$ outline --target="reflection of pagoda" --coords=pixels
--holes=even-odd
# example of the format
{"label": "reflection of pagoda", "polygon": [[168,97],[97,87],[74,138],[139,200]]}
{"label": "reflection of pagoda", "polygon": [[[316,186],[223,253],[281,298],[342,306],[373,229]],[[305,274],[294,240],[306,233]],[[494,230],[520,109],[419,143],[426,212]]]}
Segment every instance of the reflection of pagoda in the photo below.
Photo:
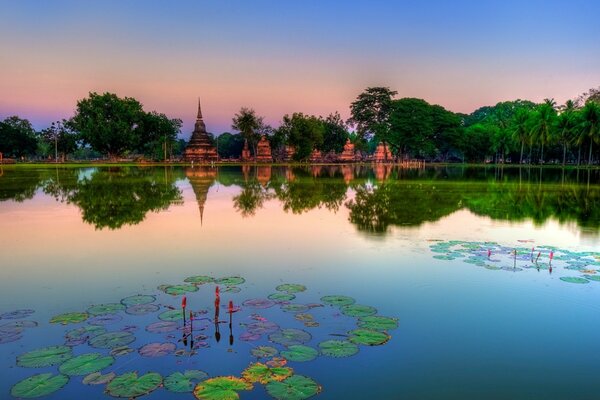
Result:
{"label": "reflection of pagoda", "polygon": [[216,161],[219,159],[215,148],[212,144],[204,123],[201,110],[200,99],[198,102],[198,112],[194,130],[189,142],[186,147],[184,153],[184,159],[187,161],[194,161],[201,162]]}
{"label": "reflection of pagoda", "polygon": [[205,167],[197,167],[195,168],[186,168],[185,173],[194,192],[199,207],[201,222],[202,224],[204,207],[206,202],[208,193],[217,176],[217,171],[215,168]]}

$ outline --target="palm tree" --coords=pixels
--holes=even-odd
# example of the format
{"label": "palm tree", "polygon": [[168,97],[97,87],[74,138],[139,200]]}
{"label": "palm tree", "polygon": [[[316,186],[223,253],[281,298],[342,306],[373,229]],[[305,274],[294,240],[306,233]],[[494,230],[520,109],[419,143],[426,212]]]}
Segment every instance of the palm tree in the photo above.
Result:
{"label": "palm tree", "polygon": [[575,106],[573,100],[568,100],[562,108],[561,106],[562,112],[558,117],[556,127],[556,137],[557,141],[563,145],[563,159],[562,164],[564,168],[566,161],[566,151],[568,143],[573,140],[573,135],[576,124],[575,119],[574,112]]}
{"label": "palm tree", "polygon": [[589,138],[590,142],[588,165],[591,165],[592,161],[592,150],[594,141],[600,141],[600,105],[593,101],[588,101],[581,111],[581,134],[579,142],[582,143],[585,138]]}
{"label": "palm tree", "polygon": [[263,118],[256,115],[256,113],[253,109],[242,107],[238,113],[236,113],[232,120],[232,129],[239,131],[245,139],[252,145],[255,156],[256,154],[256,144],[259,138],[257,136],[257,131],[263,124]]}
{"label": "palm tree", "polygon": [[520,164],[524,163],[523,162],[523,154],[525,142],[527,141],[529,131],[528,127],[530,116],[530,112],[525,109],[518,109],[514,117],[512,127],[512,136],[514,140],[520,142],[521,146],[520,157]]}
{"label": "palm tree", "polygon": [[554,123],[556,116],[556,112],[553,106],[553,100],[546,100],[546,102],[540,105],[534,115],[533,120],[533,126],[531,132],[533,138],[541,144],[540,164],[544,163],[543,153],[544,151],[544,145],[548,143],[551,140],[553,131]]}

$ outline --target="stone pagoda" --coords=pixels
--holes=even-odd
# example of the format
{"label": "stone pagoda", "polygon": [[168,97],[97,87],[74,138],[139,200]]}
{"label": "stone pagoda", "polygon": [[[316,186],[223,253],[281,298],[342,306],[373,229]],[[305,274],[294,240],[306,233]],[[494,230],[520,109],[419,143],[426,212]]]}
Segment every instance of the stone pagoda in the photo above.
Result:
{"label": "stone pagoda", "polygon": [[189,167],[185,169],[185,174],[192,188],[195,195],[199,210],[201,223],[202,225],[203,219],[204,207],[208,196],[209,190],[217,178],[217,169],[206,166],[204,167]]}
{"label": "stone pagoda", "polygon": [[323,157],[321,151],[314,148],[309,157],[309,161],[314,163],[323,161]]}
{"label": "stone pagoda", "polygon": [[391,152],[387,143],[379,142],[379,143],[376,148],[375,152],[373,156],[373,161],[378,162],[389,162],[393,161],[393,156]]}
{"label": "stone pagoda", "polygon": [[293,158],[295,154],[295,147],[290,145],[286,145],[285,148],[285,161],[291,161]]}
{"label": "stone pagoda", "polygon": [[184,151],[184,160],[188,161],[205,162],[218,161],[218,155],[216,149],[212,144],[204,123],[201,110],[200,99],[198,102],[198,112],[194,130],[190,139]]}
{"label": "stone pagoda", "polygon": [[245,138],[244,145],[241,155],[241,161],[246,162],[251,161],[252,159],[248,145],[248,142]]}
{"label": "stone pagoda", "polygon": [[352,162],[356,161],[355,148],[353,143],[351,143],[350,139],[347,139],[346,143],[345,143],[343,151],[340,155],[338,159],[338,161],[343,162]]}
{"label": "stone pagoda", "polygon": [[258,162],[273,162],[271,151],[270,144],[265,135],[263,135],[257,145],[256,152],[257,153],[255,159]]}

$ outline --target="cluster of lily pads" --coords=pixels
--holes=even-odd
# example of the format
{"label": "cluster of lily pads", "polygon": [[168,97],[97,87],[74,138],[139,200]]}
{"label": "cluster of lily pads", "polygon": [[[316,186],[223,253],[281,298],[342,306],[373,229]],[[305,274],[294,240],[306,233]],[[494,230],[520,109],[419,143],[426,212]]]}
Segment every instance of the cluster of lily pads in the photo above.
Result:
{"label": "cluster of lily pads", "polygon": [[[286,283],[276,287],[276,291],[265,298],[254,298],[243,301],[240,305],[220,304],[220,293],[238,293],[245,282],[244,278],[238,277],[215,278],[203,275],[186,278],[182,284],[159,285],[156,293],[131,295],[117,302],[93,305],[82,311],[73,311],[51,317],[49,323],[69,327],[64,334],[64,343],[32,350],[16,357],[16,366],[24,368],[40,368],[57,367],[57,372],[39,373],[14,384],[10,393],[14,398],[36,398],[55,393],[74,379],[85,385],[103,385],[106,395],[119,398],[136,398],[153,392],[161,387],[175,393],[192,393],[198,400],[234,400],[239,398],[239,392],[252,389],[257,384],[265,385],[266,392],[275,399],[303,400],[320,393],[322,388],[316,381],[307,376],[295,374],[289,363],[313,361],[318,357],[348,357],[358,354],[360,346],[376,346],[385,344],[390,338],[389,331],[398,327],[398,321],[394,318],[379,316],[375,307],[357,304],[353,298],[341,295],[322,296],[317,303],[295,302],[297,296],[308,289],[303,285]],[[256,360],[238,375],[210,377],[205,371],[197,370],[176,371],[165,377],[156,372],[139,373],[135,370],[116,374],[124,366],[118,361],[125,356],[149,359],[156,357],[191,357],[215,343],[204,331],[211,325],[217,327],[232,320],[231,315],[219,317],[219,309],[226,307],[225,313],[240,313],[236,322],[245,329],[237,338],[245,343],[256,343],[249,352]],[[214,309],[198,309],[191,311],[161,303],[161,296],[186,296],[191,299],[203,287],[209,288],[202,298],[215,298]],[[1,319],[10,320],[6,325],[0,324],[0,339],[21,335],[23,328],[38,324],[23,319],[32,314],[33,310],[19,310],[0,315]],[[331,318],[342,318],[346,321],[356,321],[344,331],[329,333],[315,346],[310,345],[314,335],[307,331],[321,326]],[[161,339],[133,348],[138,327],[134,322],[142,316],[157,318],[144,328],[149,335],[164,335]],[[282,312],[283,317],[302,327],[281,327],[260,313],[264,310],[278,307]],[[89,352],[73,351],[81,345],[95,349]],[[215,311],[214,318],[208,318],[209,311]],[[289,312],[294,318],[285,317]]]}
{"label": "cluster of lily pads", "polygon": [[529,269],[556,271],[562,271],[561,275],[568,271],[575,271],[581,275],[572,277],[573,272],[569,272],[564,276],[558,277],[561,281],[578,284],[586,284],[592,282],[600,282],[600,252],[582,251],[578,252],[553,246],[536,246],[532,240],[520,240],[518,246],[511,247],[501,245],[496,242],[467,241],[452,240],[448,241],[435,241],[430,246],[430,250],[437,254],[432,257],[441,260],[458,260],[491,270],[501,270],[513,272],[517,272]]}
{"label": "cluster of lily pads", "polygon": [[24,331],[28,328],[33,328],[38,326],[37,321],[25,320],[24,319],[34,314],[34,310],[28,309],[22,309],[0,314],[0,344],[10,343],[22,339]]}

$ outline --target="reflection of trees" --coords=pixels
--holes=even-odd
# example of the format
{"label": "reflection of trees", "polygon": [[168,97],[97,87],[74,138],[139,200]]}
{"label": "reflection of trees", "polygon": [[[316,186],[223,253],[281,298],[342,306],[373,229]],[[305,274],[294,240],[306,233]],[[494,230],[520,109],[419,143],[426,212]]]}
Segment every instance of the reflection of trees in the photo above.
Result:
{"label": "reflection of trees", "polygon": [[41,171],[36,169],[18,170],[6,168],[2,170],[2,173],[0,177],[0,201],[13,200],[17,202],[22,202],[25,200],[33,198],[37,189],[42,185],[43,175]]}
{"label": "reflection of trees", "polygon": [[257,210],[263,207],[264,202],[272,198],[272,194],[257,181],[251,181],[243,185],[242,190],[238,195],[233,197],[233,200],[235,209],[239,211],[243,217],[254,216]]}

